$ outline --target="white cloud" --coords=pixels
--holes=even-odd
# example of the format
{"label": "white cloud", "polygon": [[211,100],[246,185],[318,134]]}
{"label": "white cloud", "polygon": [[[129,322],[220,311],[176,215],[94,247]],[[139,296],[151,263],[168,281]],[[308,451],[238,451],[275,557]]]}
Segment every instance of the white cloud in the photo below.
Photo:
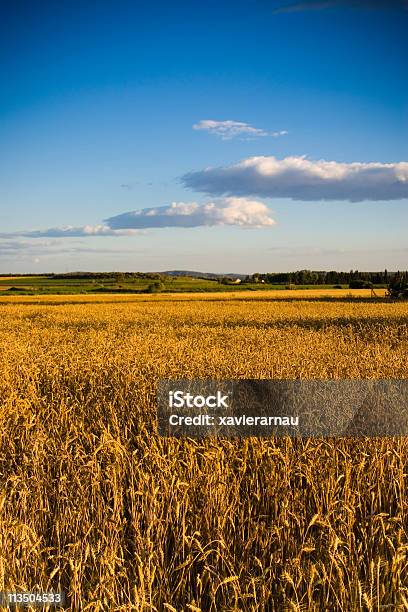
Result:
{"label": "white cloud", "polygon": [[122,230],[148,228],[177,227],[189,227],[231,225],[243,227],[257,227],[272,226],[275,222],[270,216],[270,211],[264,203],[246,198],[229,197],[223,199],[201,204],[194,202],[174,202],[168,206],[144,209],[125,213],[105,220],[108,226],[114,230]]}
{"label": "white cloud", "polygon": [[270,136],[277,137],[285,135],[289,132],[285,130],[270,132],[266,131],[263,129],[257,128],[246,123],[232,120],[217,121],[207,119],[209,120],[201,120],[192,126],[194,130],[202,130],[220,137],[224,140],[229,140],[235,137],[246,138],[252,138]]}
{"label": "white cloud", "polygon": [[43,247],[59,244],[59,238],[80,238],[102,236],[132,236],[145,234],[145,229],[150,228],[179,227],[191,228],[201,226],[214,226],[227,225],[248,228],[272,226],[275,222],[270,216],[270,211],[265,204],[260,201],[236,197],[228,197],[203,204],[195,202],[174,202],[167,206],[148,208],[123,213],[106,219],[103,224],[97,225],[53,227],[41,230],[20,231],[9,233],[0,233],[0,239],[9,239],[5,242],[0,242],[0,252],[6,252],[29,249],[34,243],[25,241],[9,241],[13,238],[28,238],[32,239],[51,238],[56,240],[48,243],[42,242]]}
{"label": "white cloud", "polygon": [[290,198],[296,200],[345,200],[352,201],[375,200],[391,200],[408,198],[408,162],[388,163],[373,162],[369,163],[356,162],[348,163],[321,160],[315,161],[302,157],[288,157],[280,160],[272,156],[260,156],[245,159],[231,166],[210,168],[186,174],[182,179],[185,186],[211,195],[248,196],[276,198]]}

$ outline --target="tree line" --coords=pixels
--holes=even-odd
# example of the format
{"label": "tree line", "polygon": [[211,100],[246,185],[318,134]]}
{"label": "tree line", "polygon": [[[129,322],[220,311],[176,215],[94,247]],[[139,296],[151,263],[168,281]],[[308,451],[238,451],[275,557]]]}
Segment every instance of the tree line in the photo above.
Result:
{"label": "tree line", "polygon": [[380,285],[387,286],[399,279],[406,279],[408,276],[408,272],[390,272],[385,269],[384,271],[368,272],[353,270],[348,272],[330,271],[323,271],[301,270],[293,272],[286,272],[256,273],[247,277],[244,282],[258,283],[262,282],[270,284],[299,285],[348,285],[352,287]]}

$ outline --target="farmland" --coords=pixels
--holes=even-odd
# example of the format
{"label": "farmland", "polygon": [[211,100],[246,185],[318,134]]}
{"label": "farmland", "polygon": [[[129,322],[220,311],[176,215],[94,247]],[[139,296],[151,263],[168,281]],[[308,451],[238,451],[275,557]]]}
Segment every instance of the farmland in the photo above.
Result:
{"label": "farmland", "polygon": [[[189,277],[163,277],[163,281],[159,281],[159,275],[135,277],[125,277],[121,278],[116,274],[94,278],[50,275],[12,277],[0,276],[0,292],[22,295],[101,294],[107,293],[134,294],[146,293],[150,291],[155,291],[155,283],[160,282],[160,292],[172,293],[195,292],[212,292],[236,290],[237,286],[233,284],[222,284],[213,279]],[[260,290],[271,289],[270,285],[249,283],[244,285],[247,290]]]}
{"label": "farmland", "polygon": [[[185,275],[173,276],[166,274],[150,273],[137,273],[133,274],[119,273],[107,273],[95,274],[77,273],[79,274],[0,276],[0,295],[55,295],[75,295],[116,294],[175,293],[189,293],[249,291],[287,290],[287,283],[275,284],[264,282],[252,282],[248,279],[238,283],[237,279],[226,277],[223,282],[222,277],[212,278]],[[312,289],[324,289],[329,290],[335,288],[339,290],[347,288],[348,284],[341,285],[289,285],[291,290]],[[380,284],[375,286],[380,292],[386,285]]]}
{"label": "farmland", "polygon": [[307,611],[408,610],[408,473],[408,441],[404,439],[163,439],[156,435],[156,386],[159,378],[295,378],[311,379],[366,378],[408,378],[408,303],[370,299],[370,290],[326,289],[303,291],[241,291],[147,295],[0,295],[0,382],[1,412],[0,475],[1,479],[0,524],[1,590],[65,589],[73,610],[174,610],[219,611],[236,610]]}

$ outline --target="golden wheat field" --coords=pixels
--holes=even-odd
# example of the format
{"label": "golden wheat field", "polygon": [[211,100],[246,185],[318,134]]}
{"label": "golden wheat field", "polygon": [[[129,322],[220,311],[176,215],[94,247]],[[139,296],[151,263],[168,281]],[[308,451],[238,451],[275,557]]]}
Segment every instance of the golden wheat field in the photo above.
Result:
{"label": "golden wheat field", "polygon": [[364,299],[367,293],[355,291],[353,300],[337,290],[331,299],[326,292],[279,292],[253,293],[139,296],[8,297],[0,299],[0,481],[0,590],[66,590],[71,610],[114,611],[354,611],[408,610],[408,441],[404,439],[288,439],[202,440],[159,438],[156,433],[156,383],[161,378],[408,378],[408,304]]}

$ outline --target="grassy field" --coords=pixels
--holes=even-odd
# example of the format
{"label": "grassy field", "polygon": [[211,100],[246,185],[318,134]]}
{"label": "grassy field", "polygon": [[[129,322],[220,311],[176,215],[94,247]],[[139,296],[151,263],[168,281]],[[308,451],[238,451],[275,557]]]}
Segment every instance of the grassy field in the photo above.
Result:
{"label": "grassy field", "polygon": [[[131,294],[146,293],[150,290],[157,291],[154,287],[155,279],[151,278],[133,278],[125,277],[121,280],[114,276],[103,276],[99,278],[72,278],[68,275],[60,277],[56,276],[38,275],[40,276],[0,276],[0,293],[20,295],[82,294],[127,293]],[[233,283],[226,284],[210,279],[185,276],[175,277],[167,276],[161,281],[160,293],[210,292],[252,291],[285,290],[285,285],[272,285],[264,283],[244,283],[237,285]],[[292,291],[310,288],[331,290],[333,286],[324,286],[293,285]],[[347,284],[342,287],[347,289]]]}
{"label": "grassy field", "polygon": [[156,433],[156,385],[158,378],[408,378],[408,304],[369,299],[370,291],[326,290],[320,291],[233,292],[229,294],[53,296],[0,296],[0,480],[0,590],[62,588],[68,592],[72,610],[157,611],[309,611],[408,610],[408,509],[407,486],[408,441],[404,439],[266,439],[222,440],[160,439]]}
{"label": "grassy field", "polygon": [[[64,277],[59,279],[52,276],[0,277],[0,291],[21,295],[62,294],[68,294],[131,293],[146,293],[154,283],[155,279],[143,278],[125,278],[121,281],[114,277],[103,277],[99,279],[75,278]],[[227,285],[219,283],[215,280],[204,279],[189,277],[168,277],[163,280],[160,292],[207,292],[237,290],[235,284]],[[256,289],[261,290],[270,287],[259,283],[246,285],[246,289]]]}

